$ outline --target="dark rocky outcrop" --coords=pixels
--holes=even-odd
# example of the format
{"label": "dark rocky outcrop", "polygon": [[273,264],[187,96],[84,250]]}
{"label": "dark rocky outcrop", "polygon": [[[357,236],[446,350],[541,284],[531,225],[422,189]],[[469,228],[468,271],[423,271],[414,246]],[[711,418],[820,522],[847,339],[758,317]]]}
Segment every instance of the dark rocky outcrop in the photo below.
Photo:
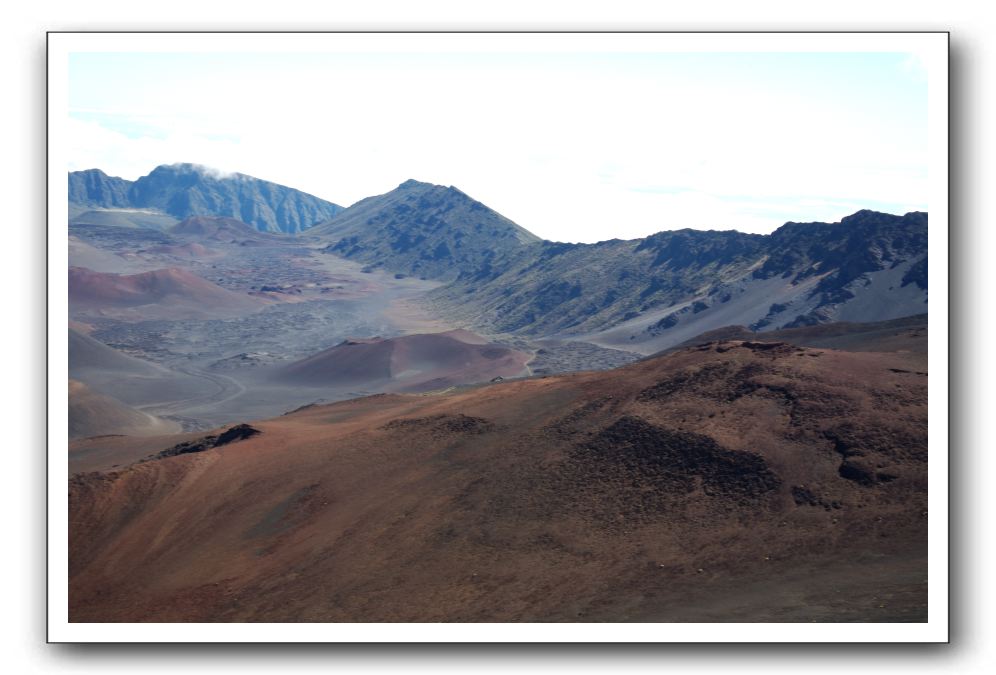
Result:
{"label": "dark rocky outcrop", "polygon": [[613,491],[623,511],[637,519],[651,517],[657,512],[671,510],[692,491],[701,490],[704,496],[727,506],[754,504],[780,487],[781,480],[759,455],[724,448],[709,435],[661,427],[632,416],[623,416],[596,434],[591,440],[577,444],[561,470],[566,479],[583,484],[599,484]]}
{"label": "dark rocky outcrop", "polygon": [[437,415],[419,418],[405,418],[391,421],[382,428],[386,430],[395,430],[399,429],[416,430],[426,429],[435,434],[468,434],[473,435],[486,433],[495,430],[495,424],[489,420],[478,417],[458,414],[456,415]]}
{"label": "dark rocky outcrop", "polygon": [[259,430],[247,424],[240,424],[230,428],[218,435],[208,435],[201,438],[177,444],[150,457],[143,461],[162,459],[179,455],[202,452],[227,445],[260,434]]}
{"label": "dark rocky outcrop", "polygon": [[244,423],[232,427],[221,433],[214,442],[214,447],[220,447],[237,441],[246,439],[261,433],[258,429]]}

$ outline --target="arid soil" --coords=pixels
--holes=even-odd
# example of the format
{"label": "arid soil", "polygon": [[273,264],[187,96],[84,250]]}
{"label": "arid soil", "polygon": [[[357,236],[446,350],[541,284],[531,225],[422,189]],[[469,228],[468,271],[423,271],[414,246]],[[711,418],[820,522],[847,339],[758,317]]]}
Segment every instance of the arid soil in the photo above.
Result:
{"label": "arid soil", "polygon": [[69,439],[114,434],[126,434],[134,436],[160,435],[180,431],[180,425],[175,422],[161,419],[130,407],[117,399],[95,392],[81,382],[70,379],[68,385]]}
{"label": "arid soil", "polygon": [[766,341],[783,341],[802,346],[827,348],[849,351],[871,351],[875,352],[916,351],[926,353],[927,347],[926,334],[928,322],[928,314],[921,314],[892,320],[862,323],[839,322],[757,333],[743,326],[730,326],[707,332],[661,353],[665,353],[718,340],[743,340],[762,339]]}
{"label": "arid soil", "polygon": [[[70,228],[70,324],[78,330],[70,336],[70,375],[97,393],[111,396],[134,408],[192,430],[275,416],[309,403],[334,401],[385,392],[416,392],[522,376],[615,367],[639,358],[637,354],[575,341],[529,339],[506,335],[478,336],[460,328],[464,325],[433,311],[425,295],[441,283],[372,268],[326,251],[326,243],[311,235],[291,236],[260,232],[232,218],[192,217],[163,230],[74,223]],[[356,359],[355,349],[341,349],[343,341],[366,343],[377,337],[384,338],[373,359]],[[124,368],[122,356],[130,357],[130,367]],[[92,339],[83,346],[80,332]],[[431,336],[442,332],[453,341]]]}
{"label": "arid soil", "polygon": [[458,330],[440,333],[408,335],[390,339],[379,338],[346,340],[336,346],[279,369],[273,375],[274,379],[303,386],[330,388],[356,386],[375,387],[382,392],[407,392],[424,391],[471,383],[487,382],[494,379],[520,376],[528,373],[526,366],[532,355],[489,342],[480,336],[465,330]]}
{"label": "arid soil", "polygon": [[88,310],[99,316],[115,316],[119,318],[201,318],[217,316],[233,316],[261,309],[265,304],[262,298],[232,292],[190,272],[176,267],[134,274],[118,274],[95,272],[86,268],[70,267],[69,272],[69,296],[71,305],[84,316]]}
{"label": "arid soil", "polygon": [[[71,445],[70,521],[70,615],[71,621],[332,621],[922,621],[926,620],[927,368],[925,351],[847,352],[751,340],[728,340],[692,347],[611,370],[515,380],[437,395],[385,394],[304,409],[242,428],[149,439],[84,440]],[[906,335],[910,347],[926,335]]]}

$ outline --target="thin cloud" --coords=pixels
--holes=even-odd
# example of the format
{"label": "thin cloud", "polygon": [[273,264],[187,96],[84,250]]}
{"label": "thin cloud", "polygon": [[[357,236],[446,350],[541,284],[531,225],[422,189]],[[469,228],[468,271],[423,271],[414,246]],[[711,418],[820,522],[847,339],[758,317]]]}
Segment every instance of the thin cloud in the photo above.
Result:
{"label": "thin cloud", "polygon": [[[161,164],[190,162],[276,181],[344,205],[387,191],[408,178],[456,186],[545,238],[593,241],[615,236],[635,237],[674,227],[772,231],[788,211],[792,220],[838,218],[841,203],[897,209],[920,203],[927,191],[925,86],[912,77],[895,78],[896,68],[916,70],[918,61],[890,55],[624,55],[602,61],[589,55],[503,59],[491,55],[448,59],[402,55],[288,56],[229,55],[200,61],[193,55],[123,55],[73,61],[70,131],[72,168],[97,167],[133,179]],[[134,78],[137,68],[149,77]]]}

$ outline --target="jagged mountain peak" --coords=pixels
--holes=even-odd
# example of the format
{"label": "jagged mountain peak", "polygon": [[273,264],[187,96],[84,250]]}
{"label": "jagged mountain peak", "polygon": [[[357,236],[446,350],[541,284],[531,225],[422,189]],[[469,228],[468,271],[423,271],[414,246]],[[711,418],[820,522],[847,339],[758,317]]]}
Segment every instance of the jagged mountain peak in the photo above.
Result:
{"label": "jagged mountain peak", "polygon": [[84,206],[111,207],[126,207],[130,205],[128,194],[133,182],[119,177],[110,176],[98,168],[93,168],[85,170],[70,172],[68,176],[68,189],[69,201]]}
{"label": "jagged mountain peak", "polygon": [[492,258],[540,241],[535,235],[455,187],[432,184],[409,179],[390,192],[359,201],[331,220],[314,228],[310,233],[329,238],[328,252],[400,273],[435,279],[453,279],[462,271],[486,266]]}
{"label": "jagged mountain peak", "polygon": [[259,231],[296,233],[331,218],[341,211],[343,207],[296,189],[240,173],[229,173],[195,163],[160,164],[148,174],[133,182],[106,176],[100,169],[69,173],[69,202],[98,207],[153,209],[180,219],[192,216],[219,216],[236,218],[251,225]]}
{"label": "jagged mountain peak", "polygon": [[[926,309],[927,274],[927,214],[915,212],[901,216],[864,209],[836,223],[787,223],[769,236],[730,231],[667,230],[639,240],[602,242],[594,245],[546,244],[463,273],[455,283],[434,292],[434,301],[480,331],[583,335],[599,345],[643,350],[642,342],[662,348],[719,326],[739,323],[760,330],[824,323],[835,320],[864,321],[889,319],[921,313]],[[461,309],[470,294],[475,299],[471,310]]]}
{"label": "jagged mountain peak", "polygon": [[70,172],[70,175],[86,176],[90,175],[98,177],[126,180],[117,176],[111,176],[99,168],[94,167],[94,168],[87,169]]}
{"label": "jagged mountain peak", "polygon": [[246,174],[226,171],[202,164],[185,162],[181,163],[165,164],[155,167],[148,176],[158,175],[189,176],[214,181],[232,180],[239,181],[255,181],[270,182]]}
{"label": "jagged mountain peak", "polygon": [[476,202],[460,189],[452,185],[447,186],[413,179],[409,179],[398,185],[396,189],[411,192],[420,192],[418,193],[433,192],[458,196]]}
{"label": "jagged mountain peak", "polygon": [[877,224],[892,223],[907,220],[925,220],[927,216],[926,212],[915,211],[907,213],[903,215],[899,215],[867,209],[861,209],[850,215],[841,218],[840,225]]}
{"label": "jagged mountain peak", "polygon": [[399,184],[397,189],[405,189],[409,190],[414,189],[426,189],[428,188],[443,187],[438,185],[409,178],[400,184]]}

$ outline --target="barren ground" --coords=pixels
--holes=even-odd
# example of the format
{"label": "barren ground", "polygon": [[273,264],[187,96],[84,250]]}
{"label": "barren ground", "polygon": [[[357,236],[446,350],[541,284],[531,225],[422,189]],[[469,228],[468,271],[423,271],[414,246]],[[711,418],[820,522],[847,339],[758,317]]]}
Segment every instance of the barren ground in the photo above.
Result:
{"label": "barren ground", "polygon": [[[916,349],[879,353],[800,348],[786,344],[732,341],[695,347],[613,370],[519,380],[434,395],[382,395],[314,407],[252,425],[262,433],[228,445],[134,464],[130,463],[195,437],[75,443],[76,466],[98,470],[75,475],[70,484],[70,613],[73,621],[923,621],[926,617],[926,361]],[[925,336],[907,335],[911,345]]]}
{"label": "barren ground", "polygon": [[[71,321],[87,327],[90,336],[126,354],[160,365],[173,372],[184,386],[163,387],[163,383],[133,378],[117,393],[127,405],[197,430],[240,420],[273,416],[312,402],[340,400],[385,391],[381,382],[346,386],[331,384],[322,390],[283,385],[273,374],[277,369],[353,338],[390,337],[462,328],[428,311],[420,299],[439,283],[409,277],[399,278],[379,270],[363,272],[364,266],[323,252],[310,239],[263,235],[248,241],[173,236],[154,230],[78,225],[72,227],[71,265],[92,266],[96,272],[137,274],[172,268],[193,274],[220,288],[210,296],[224,298],[220,292],[236,293],[252,303],[234,305],[221,301],[214,317],[209,308],[198,306],[196,316],[190,316],[198,295],[179,301],[173,295],[153,304],[120,306],[121,299],[71,304]],[[635,359],[636,354],[575,343],[552,341],[538,343],[517,339],[512,346],[535,356],[537,374],[612,367]],[[108,377],[91,371],[85,381],[99,391],[108,391]],[[134,284],[112,284],[114,277],[100,277],[103,287]],[[486,336],[506,343],[504,336]]]}

